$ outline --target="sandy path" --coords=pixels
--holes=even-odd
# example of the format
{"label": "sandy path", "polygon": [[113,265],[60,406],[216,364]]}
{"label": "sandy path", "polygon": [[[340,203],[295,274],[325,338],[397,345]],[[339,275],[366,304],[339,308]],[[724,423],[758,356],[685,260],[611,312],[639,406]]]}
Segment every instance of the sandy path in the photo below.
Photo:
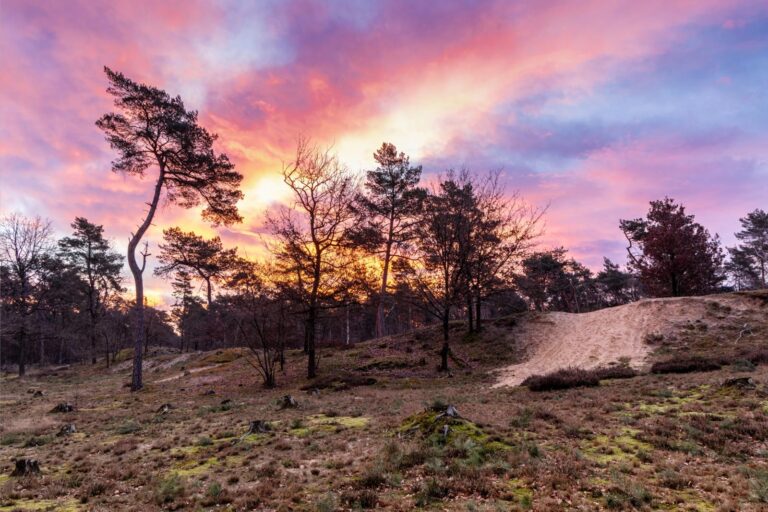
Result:
{"label": "sandy path", "polygon": [[665,333],[678,324],[704,318],[712,302],[725,303],[738,310],[748,306],[741,300],[730,295],[716,298],[649,299],[623,306],[581,314],[556,312],[535,314],[522,323],[515,334],[530,357],[523,363],[509,366],[499,370],[499,380],[493,387],[518,385],[530,375],[547,373],[570,366],[588,369],[608,364],[626,358],[633,367],[641,367],[651,349],[644,341],[649,333]]}

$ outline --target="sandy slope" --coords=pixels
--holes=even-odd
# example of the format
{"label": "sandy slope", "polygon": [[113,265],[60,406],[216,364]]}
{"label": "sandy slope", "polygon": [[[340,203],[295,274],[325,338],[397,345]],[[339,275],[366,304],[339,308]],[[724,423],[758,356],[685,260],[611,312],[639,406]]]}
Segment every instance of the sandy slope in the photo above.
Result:
{"label": "sandy slope", "polygon": [[534,314],[517,328],[515,335],[529,356],[524,363],[509,366],[499,370],[499,379],[494,387],[518,385],[530,375],[548,373],[568,366],[591,368],[624,359],[635,367],[643,366],[646,357],[652,348],[645,341],[648,334],[664,334],[684,324],[707,317],[707,310],[729,308],[735,312],[753,307],[748,300],[736,295],[717,295],[704,297],[691,297],[668,299],[649,299],[623,306],[582,314],[555,312]]}

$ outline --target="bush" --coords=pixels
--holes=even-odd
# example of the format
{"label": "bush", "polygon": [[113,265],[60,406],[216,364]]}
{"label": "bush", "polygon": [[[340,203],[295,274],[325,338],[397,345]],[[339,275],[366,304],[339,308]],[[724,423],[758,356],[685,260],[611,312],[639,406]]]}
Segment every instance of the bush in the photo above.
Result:
{"label": "bush", "polygon": [[755,365],[761,364],[768,363],[768,349],[762,348],[753,348],[742,351],[741,358],[746,360],[750,362]]}
{"label": "bush", "polygon": [[43,446],[53,441],[53,437],[49,435],[43,435],[41,436],[33,436],[26,440],[26,441],[23,445],[24,448],[36,447]]}
{"label": "bush", "polygon": [[342,501],[349,506],[353,508],[368,509],[375,509],[378,503],[378,494],[373,490],[369,489],[366,489],[354,492],[347,492],[342,495]]}
{"label": "bush", "polygon": [[440,500],[449,496],[450,489],[435,478],[431,478],[422,483],[421,488],[416,495],[416,503],[418,507],[423,507],[435,500]]}
{"label": "bush", "polygon": [[632,367],[625,365],[615,365],[617,366],[604,367],[598,368],[592,371],[597,374],[600,380],[617,379],[628,379],[637,376],[637,372]]}
{"label": "bush", "polygon": [[682,359],[675,359],[654,363],[651,368],[651,372],[655,374],[681,373],[702,372],[718,370],[722,368],[722,364],[718,361],[701,357],[691,357]]}
{"label": "bush", "polygon": [[531,391],[544,391],[564,389],[585,386],[589,386],[593,387],[599,385],[600,377],[595,371],[591,371],[575,368],[566,368],[544,375],[534,375],[527,378],[521,385],[527,386]]}
{"label": "bush", "polygon": [[184,482],[178,474],[174,473],[160,482],[155,493],[155,500],[157,504],[162,505],[171,503],[184,494]]}
{"label": "bush", "polygon": [[138,432],[138,431],[142,430],[142,426],[138,423],[132,420],[129,420],[117,427],[116,432],[121,435],[125,435]]}

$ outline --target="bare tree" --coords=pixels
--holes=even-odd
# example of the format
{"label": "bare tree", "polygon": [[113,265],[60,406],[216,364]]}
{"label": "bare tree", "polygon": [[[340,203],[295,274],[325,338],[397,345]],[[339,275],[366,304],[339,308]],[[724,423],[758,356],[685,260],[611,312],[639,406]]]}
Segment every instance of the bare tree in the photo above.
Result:
{"label": "bare tree", "polygon": [[[482,302],[498,291],[504,289],[511,279],[515,265],[519,263],[533,245],[536,238],[541,235],[542,229],[541,222],[545,209],[537,208],[525,202],[517,191],[508,193],[500,181],[500,171],[493,171],[483,179],[469,178],[472,183],[477,208],[470,220],[470,232],[467,238],[469,255],[466,267],[468,303],[467,307],[469,332],[475,331],[479,332],[482,328]],[[476,314],[472,315],[473,306]]]}
{"label": "bare tree", "polygon": [[2,219],[0,223],[0,261],[5,267],[15,282],[14,293],[6,295],[9,290],[3,290],[3,297],[10,295],[10,299],[19,318],[19,324],[16,334],[19,351],[19,376],[24,376],[26,369],[28,322],[28,317],[33,313],[32,302],[33,291],[44,271],[44,258],[52,250],[50,222],[39,217],[30,218],[14,213]]}
{"label": "bare tree", "polygon": [[130,237],[127,254],[129,266],[135,282],[135,300],[136,318],[132,380],[131,389],[135,391],[142,388],[142,348],[145,343],[143,274],[149,252],[143,251],[141,264],[137,261],[136,250],[152,222],[163,193],[169,202],[188,208],[204,203],[203,217],[217,224],[229,224],[241,221],[236,204],[243,196],[240,187],[242,176],[234,170],[234,166],[225,155],[216,153],[213,148],[216,137],[199,125],[197,111],[187,111],[180,97],[172,97],[164,90],[132,81],[122,74],[105,67],[105,72],[110,84],[107,90],[114,98],[119,112],[105,114],[95,123],[105,133],[111,147],[118,152],[118,158],[112,162],[112,171],[142,177],[150,167],[157,168],[157,176],[152,197],[143,221]]}
{"label": "bare tree", "polygon": [[268,225],[276,241],[273,252],[278,262],[280,272],[291,279],[296,299],[302,302],[306,312],[305,347],[308,358],[307,374],[309,379],[316,376],[317,364],[315,343],[318,316],[323,300],[338,293],[338,284],[350,238],[349,230],[356,216],[350,207],[356,194],[356,181],[329,149],[323,150],[302,139],[298,144],[295,159],[283,169],[283,179],[293,192],[294,200],[292,207],[282,207],[268,217]]}
{"label": "bare tree", "polygon": [[237,322],[237,335],[247,346],[253,359],[247,358],[248,362],[261,374],[265,388],[272,388],[276,386],[276,369],[281,362],[285,341],[285,312],[281,298],[262,276],[259,267],[256,263],[239,257],[234,263],[228,284],[236,293],[233,298],[233,304],[239,311]]}

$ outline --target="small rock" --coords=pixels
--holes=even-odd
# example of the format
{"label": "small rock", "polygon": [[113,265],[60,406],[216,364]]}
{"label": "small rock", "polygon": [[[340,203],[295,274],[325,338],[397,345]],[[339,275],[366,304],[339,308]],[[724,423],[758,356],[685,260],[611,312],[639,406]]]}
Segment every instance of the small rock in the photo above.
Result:
{"label": "small rock", "polygon": [[217,394],[216,393],[215,390],[211,389],[208,390],[204,392],[204,396],[208,396]]}
{"label": "small rock", "polygon": [[44,396],[44,392],[40,390],[35,390],[33,393],[33,397],[42,397]]}
{"label": "small rock", "polygon": [[225,406],[233,404],[231,399],[225,399],[220,402],[220,405]]}
{"label": "small rock", "polygon": [[63,402],[58,404],[49,412],[54,413],[67,413],[72,412],[76,409],[73,405],[68,403]]}
{"label": "small rock", "polygon": [[29,459],[24,458],[20,459],[15,459],[15,468],[11,474],[12,477],[18,477],[31,475],[40,473],[40,469],[38,461],[34,459]]}

